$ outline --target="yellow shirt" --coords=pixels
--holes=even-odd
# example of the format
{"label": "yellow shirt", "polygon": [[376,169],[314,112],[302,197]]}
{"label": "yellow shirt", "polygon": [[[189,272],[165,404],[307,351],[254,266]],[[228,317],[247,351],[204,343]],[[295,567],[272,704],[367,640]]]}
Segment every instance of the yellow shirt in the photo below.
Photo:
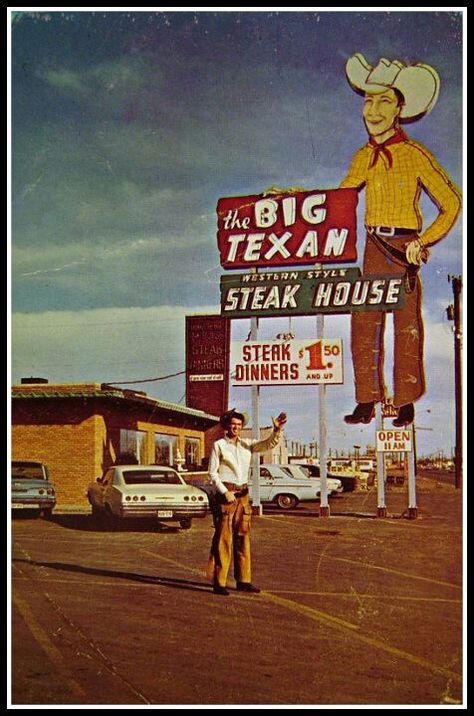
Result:
{"label": "yellow shirt", "polygon": [[413,229],[419,233],[422,229],[422,215],[418,202],[422,188],[437,206],[439,211],[438,217],[420,236],[420,242],[426,246],[433,245],[446,236],[456,221],[461,205],[461,196],[459,190],[429,151],[421,144],[407,137],[406,140],[389,145],[387,149],[392,156],[393,163],[390,168],[388,158],[381,152],[371,168],[374,149],[370,144],[365,145],[354,155],[348,174],[339,187],[362,189],[365,185],[366,193],[366,204],[365,223],[369,226],[384,226]]}

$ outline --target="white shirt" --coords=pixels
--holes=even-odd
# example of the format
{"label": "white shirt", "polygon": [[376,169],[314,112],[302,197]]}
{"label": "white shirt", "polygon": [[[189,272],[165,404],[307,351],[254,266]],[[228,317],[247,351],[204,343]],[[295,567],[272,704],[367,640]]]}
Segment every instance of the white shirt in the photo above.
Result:
{"label": "white shirt", "polygon": [[248,482],[252,453],[265,451],[277,446],[282,432],[274,430],[269,437],[263,440],[244,440],[237,438],[236,442],[226,437],[220,439],[214,442],[209,461],[209,474],[211,481],[220,493],[224,494],[228,490],[223,483],[227,482],[242,485]]}

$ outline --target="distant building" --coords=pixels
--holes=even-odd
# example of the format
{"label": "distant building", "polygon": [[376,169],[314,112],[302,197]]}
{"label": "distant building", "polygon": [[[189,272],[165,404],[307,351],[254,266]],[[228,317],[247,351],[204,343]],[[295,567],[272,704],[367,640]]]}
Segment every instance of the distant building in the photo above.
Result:
{"label": "distant building", "polygon": [[38,381],[12,386],[12,460],[39,460],[49,466],[50,476],[56,487],[58,506],[87,506],[86,488],[112,464],[129,462],[178,465],[180,456],[184,459],[184,469],[199,470],[209,453],[219,419],[202,411],[148,397],[146,393],[122,389],[105,384],[51,384]]}

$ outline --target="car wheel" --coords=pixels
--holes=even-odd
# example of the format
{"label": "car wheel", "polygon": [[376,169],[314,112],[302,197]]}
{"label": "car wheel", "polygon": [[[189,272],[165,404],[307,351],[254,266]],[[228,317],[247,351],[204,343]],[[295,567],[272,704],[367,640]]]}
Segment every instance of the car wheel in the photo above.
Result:
{"label": "car wheel", "polygon": [[50,520],[52,517],[52,508],[44,508],[41,512],[41,516],[45,519]]}
{"label": "car wheel", "polygon": [[181,529],[190,529],[192,525],[192,519],[190,518],[184,518],[180,520],[179,521]]}
{"label": "car wheel", "polygon": [[275,499],[276,504],[282,509],[289,509],[294,508],[298,504],[298,500],[295,496],[287,494],[278,494]]}

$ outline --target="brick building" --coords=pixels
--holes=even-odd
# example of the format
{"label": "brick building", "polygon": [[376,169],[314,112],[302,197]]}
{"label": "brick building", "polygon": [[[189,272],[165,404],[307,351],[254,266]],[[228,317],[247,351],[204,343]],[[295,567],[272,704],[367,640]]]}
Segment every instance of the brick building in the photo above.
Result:
{"label": "brick building", "polygon": [[199,469],[209,453],[210,446],[215,437],[218,418],[202,411],[148,397],[146,393],[121,389],[105,384],[47,384],[38,382],[12,386],[12,460],[40,460],[48,465],[51,478],[56,486],[58,507],[87,507],[86,489],[111,463],[136,461],[141,464],[175,464],[180,455],[184,460],[184,467],[190,470]]}

